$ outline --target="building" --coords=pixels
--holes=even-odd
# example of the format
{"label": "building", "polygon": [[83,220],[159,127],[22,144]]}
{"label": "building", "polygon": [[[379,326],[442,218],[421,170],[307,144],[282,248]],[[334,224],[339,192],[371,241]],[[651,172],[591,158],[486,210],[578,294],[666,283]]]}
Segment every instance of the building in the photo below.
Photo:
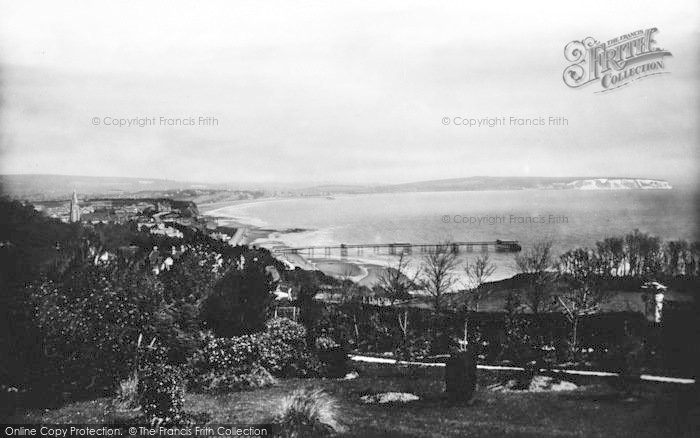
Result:
{"label": "building", "polygon": [[80,222],[81,216],[81,212],[76,192],[74,190],[70,205],[70,213],[69,220],[71,223]]}

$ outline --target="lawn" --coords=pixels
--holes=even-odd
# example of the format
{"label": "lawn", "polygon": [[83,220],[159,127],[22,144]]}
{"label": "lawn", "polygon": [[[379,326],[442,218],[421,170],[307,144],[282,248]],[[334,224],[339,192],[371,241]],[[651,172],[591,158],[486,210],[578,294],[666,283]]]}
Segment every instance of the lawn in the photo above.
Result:
{"label": "lawn", "polygon": [[[294,390],[308,385],[321,387],[337,398],[348,430],[344,436],[359,437],[418,437],[471,436],[547,437],[564,436],[607,437],[632,436],[636,437],[693,436],[693,430],[700,427],[697,405],[688,401],[692,396],[690,388],[654,383],[640,383],[635,389],[635,397],[622,396],[603,380],[581,380],[575,383],[583,385],[576,391],[555,393],[495,392],[486,389],[487,385],[503,379],[503,374],[480,370],[478,391],[468,405],[452,405],[443,394],[443,368],[401,367],[371,364],[354,364],[361,377],[351,380],[313,379],[286,379],[271,388],[215,396],[187,393],[186,408],[191,413],[210,413],[212,423],[264,424],[272,421],[280,399]],[[33,423],[106,423],[110,421],[110,399],[104,399],[72,403],[56,409],[29,411],[16,417],[14,421]],[[359,398],[363,395],[389,391],[410,392],[420,396],[420,400],[404,404],[367,405]],[[685,431],[678,428],[684,424]]]}

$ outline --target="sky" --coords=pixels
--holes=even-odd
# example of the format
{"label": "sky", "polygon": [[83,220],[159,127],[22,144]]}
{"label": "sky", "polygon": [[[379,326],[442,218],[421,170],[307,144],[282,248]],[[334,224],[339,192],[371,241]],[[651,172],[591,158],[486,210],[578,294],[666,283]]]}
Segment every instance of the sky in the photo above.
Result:
{"label": "sky", "polygon": [[[697,184],[700,164],[700,4],[696,1],[590,1],[572,6],[566,2],[292,1],[223,1],[111,2],[81,1],[69,3],[0,0],[0,172],[165,178],[201,182],[350,184],[393,183],[474,176],[610,176],[666,179],[676,184]],[[667,74],[647,78],[612,92],[597,94],[594,86],[571,90],[562,81],[565,44],[590,36],[603,41],[650,26],[658,28],[656,43],[673,54],[665,59]],[[484,117],[567,118],[567,126],[467,127],[453,121]],[[114,126],[115,120],[154,119],[153,126]],[[194,126],[169,126],[167,119],[180,119]],[[200,118],[216,118],[215,126],[200,125]]]}

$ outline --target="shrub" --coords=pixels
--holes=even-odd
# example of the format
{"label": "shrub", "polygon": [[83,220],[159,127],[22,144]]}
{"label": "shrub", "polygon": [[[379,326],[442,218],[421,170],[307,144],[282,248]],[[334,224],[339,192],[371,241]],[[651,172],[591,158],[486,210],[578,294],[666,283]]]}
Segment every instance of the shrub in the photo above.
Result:
{"label": "shrub", "polygon": [[502,353],[504,358],[511,360],[517,363],[526,363],[534,359],[538,358],[537,343],[532,331],[534,331],[532,321],[526,317],[520,314],[507,314],[505,321],[505,336]]}
{"label": "shrub", "polygon": [[183,410],[185,390],[184,379],[179,369],[170,365],[152,364],[142,370],[139,385],[140,402],[144,416],[149,423],[156,423],[164,425],[176,425],[182,421],[184,412]]}
{"label": "shrub", "polygon": [[288,344],[267,334],[264,334],[256,337],[259,341],[258,346],[258,362],[275,376],[294,376],[292,365],[298,362],[304,350],[303,348],[297,348],[293,345]]}
{"label": "shrub", "polygon": [[228,372],[224,371],[220,372],[212,371],[198,378],[198,383],[201,389],[208,393],[217,393],[257,389],[270,386],[276,383],[276,379],[263,367],[255,363],[246,373],[232,370]]}
{"label": "shrub", "polygon": [[345,429],[341,423],[339,409],[336,400],[321,389],[299,389],[282,400],[278,415],[278,423],[281,429],[281,436],[291,438],[314,437],[326,436],[333,433],[342,433]]}
{"label": "shrub", "polygon": [[347,350],[339,345],[325,350],[321,350],[317,352],[320,361],[322,366],[321,369],[322,376],[336,378],[345,376],[348,370],[347,363]]}
{"label": "shrub", "polygon": [[259,362],[275,376],[297,376],[306,374],[302,368],[304,351],[306,351],[306,329],[301,325],[286,318],[277,318],[269,320],[266,324],[266,332],[257,336],[259,351]]}
{"label": "shrub", "polygon": [[253,366],[258,364],[275,376],[303,376],[309,374],[305,368],[308,361],[305,342],[306,332],[303,326],[285,318],[272,319],[267,323],[265,332],[229,338],[204,338],[204,347],[189,361],[191,375],[197,380],[197,376],[207,376],[208,381],[215,377],[227,379],[233,376],[242,376],[250,374]]}
{"label": "shrub", "polygon": [[327,366],[321,360],[316,352],[304,351],[301,354],[297,361],[290,366],[290,374],[299,377],[322,377],[327,375]]}
{"label": "shrub", "polygon": [[272,296],[269,292],[273,287],[270,276],[261,262],[247,259],[243,270],[232,270],[217,282],[212,293],[203,301],[202,312],[203,318],[218,336],[228,337],[244,335],[258,332],[264,329],[272,300]]}
{"label": "shrub", "polygon": [[471,347],[467,351],[456,353],[451,355],[447,362],[445,375],[446,391],[450,399],[454,401],[469,401],[471,398],[476,387],[476,354]]}
{"label": "shrub", "polygon": [[139,396],[138,392],[139,386],[139,380],[138,373],[134,371],[128,378],[121,381],[118,387],[114,405],[119,410],[139,409]]}
{"label": "shrub", "polygon": [[424,358],[426,356],[431,352],[431,337],[427,336],[409,336],[403,344],[398,347],[394,352],[395,356],[400,360],[412,361]]}
{"label": "shrub", "polygon": [[253,334],[230,338],[216,338],[208,342],[200,354],[196,354],[193,361],[195,374],[202,374],[212,371],[229,373],[234,372],[240,374],[248,373],[253,365],[257,364],[262,366],[275,375],[286,375],[292,364],[299,358],[301,351],[293,346],[273,337],[267,333]]}
{"label": "shrub", "polygon": [[47,360],[47,376],[51,377],[57,390],[63,391],[111,388],[115,382],[126,376],[133,370],[136,346],[134,340],[141,334],[150,339],[157,334],[153,319],[162,304],[162,285],[152,276],[125,266],[115,265],[96,265],[88,260],[77,260],[63,273],[57,273],[54,280],[47,279],[31,288],[31,297],[35,305],[35,318],[42,335],[41,341]]}
{"label": "shrub", "polygon": [[305,327],[287,318],[274,318],[266,321],[266,332],[272,337],[280,340],[288,344],[295,345],[305,343],[306,335],[307,335]]}
{"label": "shrub", "polygon": [[315,344],[316,349],[320,351],[324,350],[328,350],[339,346],[339,344],[335,342],[336,341],[331,338],[326,336],[321,336],[316,339]]}

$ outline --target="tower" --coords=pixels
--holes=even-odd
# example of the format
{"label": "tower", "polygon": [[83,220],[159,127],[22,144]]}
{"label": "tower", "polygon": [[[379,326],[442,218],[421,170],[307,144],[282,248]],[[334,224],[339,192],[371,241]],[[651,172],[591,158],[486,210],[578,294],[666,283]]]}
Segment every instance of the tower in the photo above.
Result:
{"label": "tower", "polygon": [[81,214],[77,196],[76,192],[74,190],[70,205],[70,222],[72,223],[81,221],[80,220]]}

